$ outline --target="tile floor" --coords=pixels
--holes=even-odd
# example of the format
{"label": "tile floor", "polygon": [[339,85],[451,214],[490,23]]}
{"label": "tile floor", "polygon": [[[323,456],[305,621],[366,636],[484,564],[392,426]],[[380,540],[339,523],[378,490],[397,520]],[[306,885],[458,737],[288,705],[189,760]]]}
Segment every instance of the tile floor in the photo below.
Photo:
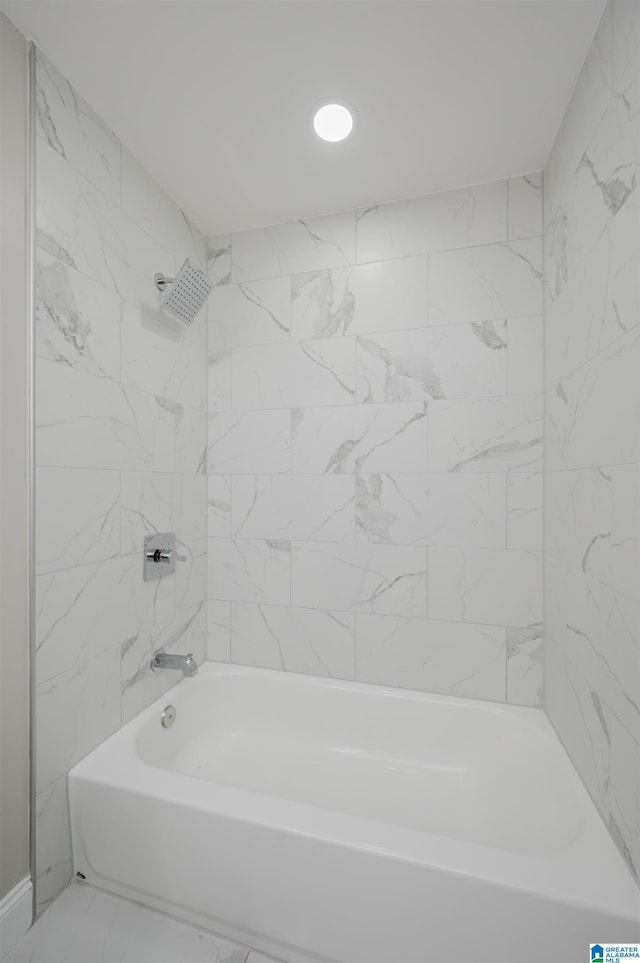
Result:
{"label": "tile floor", "polygon": [[13,950],[4,958],[3,963],[277,963],[273,959],[129,901],[102,892],[87,885],[73,882],[44,914]]}

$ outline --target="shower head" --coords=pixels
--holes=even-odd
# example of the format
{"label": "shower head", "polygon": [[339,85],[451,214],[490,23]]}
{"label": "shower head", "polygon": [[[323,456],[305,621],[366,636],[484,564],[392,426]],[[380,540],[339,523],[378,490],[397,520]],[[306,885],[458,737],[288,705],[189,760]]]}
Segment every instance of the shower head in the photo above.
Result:
{"label": "shower head", "polygon": [[157,272],[154,277],[156,287],[164,294],[160,306],[186,325],[191,324],[209,296],[212,287],[205,274],[193,265],[187,257],[175,278],[168,278]]}

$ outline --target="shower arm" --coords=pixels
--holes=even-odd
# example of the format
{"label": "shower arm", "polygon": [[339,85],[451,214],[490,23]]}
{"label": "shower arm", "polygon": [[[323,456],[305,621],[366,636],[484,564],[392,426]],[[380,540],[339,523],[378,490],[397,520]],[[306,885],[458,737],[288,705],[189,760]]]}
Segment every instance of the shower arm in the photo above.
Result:
{"label": "shower arm", "polygon": [[164,292],[165,288],[174,282],[175,279],[167,277],[158,271],[154,276],[154,281],[156,286],[159,291]]}

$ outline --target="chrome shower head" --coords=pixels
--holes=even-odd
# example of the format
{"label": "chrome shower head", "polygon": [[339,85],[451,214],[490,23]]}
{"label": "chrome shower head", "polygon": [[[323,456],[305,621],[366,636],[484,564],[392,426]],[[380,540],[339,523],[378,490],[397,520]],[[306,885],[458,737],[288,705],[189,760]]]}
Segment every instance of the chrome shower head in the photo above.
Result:
{"label": "chrome shower head", "polygon": [[193,265],[187,257],[175,278],[168,278],[158,272],[154,277],[156,287],[164,294],[160,306],[186,325],[191,324],[206,301],[212,288],[205,274]]}

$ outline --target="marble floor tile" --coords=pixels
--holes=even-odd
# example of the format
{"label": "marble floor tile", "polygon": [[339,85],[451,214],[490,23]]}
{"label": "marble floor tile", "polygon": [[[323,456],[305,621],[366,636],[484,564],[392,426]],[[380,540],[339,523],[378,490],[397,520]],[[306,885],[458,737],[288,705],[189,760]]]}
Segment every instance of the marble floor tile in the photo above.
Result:
{"label": "marble floor tile", "polygon": [[151,963],[247,963],[248,949],[139,905],[102,892],[89,886],[72,883],[5,959],[3,963]]}

